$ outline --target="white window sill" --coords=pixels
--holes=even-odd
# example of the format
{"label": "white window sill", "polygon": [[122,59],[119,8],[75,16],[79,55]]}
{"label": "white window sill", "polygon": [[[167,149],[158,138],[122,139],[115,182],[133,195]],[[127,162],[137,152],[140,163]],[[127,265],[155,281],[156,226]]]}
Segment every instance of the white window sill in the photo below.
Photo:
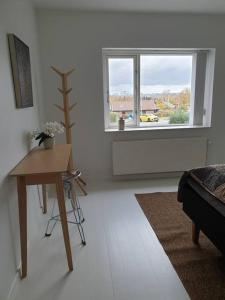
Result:
{"label": "white window sill", "polygon": [[212,126],[194,125],[190,125],[186,126],[161,126],[154,127],[156,126],[148,127],[125,127],[125,129],[124,130],[120,130],[117,128],[107,128],[103,131],[108,132],[130,132],[135,131],[133,132],[140,131],[148,131],[165,130],[170,130],[187,129],[198,129],[205,128],[209,128]]}

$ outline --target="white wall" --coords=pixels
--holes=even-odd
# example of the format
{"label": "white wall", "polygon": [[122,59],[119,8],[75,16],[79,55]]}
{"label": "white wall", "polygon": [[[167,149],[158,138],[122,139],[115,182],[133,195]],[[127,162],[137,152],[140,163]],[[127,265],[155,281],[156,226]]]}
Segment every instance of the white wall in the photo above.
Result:
{"label": "white wall", "polygon": [[[179,137],[207,136],[212,142],[208,152],[208,163],[215,163],[224,162],[225,154],[225,136],[223,130],[225,123],[225,92],[224,88],[225,78],[225,19],[223,15],[217,16],[201,15],[151,14],[100,13],[44,10],[38,10],[38,16],[45,100],[45,110],[47,119],[60,120],[61,113],[53,107],[52,103],[60,103],[61,98],[56,88],[59,83],[57,76],[49,68],[53,65],[63,70],[76,66],[76,72],[71,76],[72,96],[79,103],[73,115],[76,125],[73,132],[74,140],[74,154],[78,165],[87,179],[100,178],[110,178],[112,174],[111,145],[112,140],[124,140]],[[169,47],[178,48],[213,47],[217,48],[216,59],[215,82],[212,123],[212,129],[207,129],[163,130],[157,131],[104,133],[103,106],[102,63],[101,51],[102,47]]]}
{"label": "white wall", "polygon": [[[38,102],[41,94],[39,66],[37,48],[37,41],[36,22],[34,10],[28,2],[21,0],[1,0],[0,5],[0,299],[6,299],[13,281],[16,275],[17,267],[20,262],[18,219],[18,215],[16,185],[16,180],[7,176],[9,172],[23,157],[27,152],[29,147],[26,136],[26,132],[39,126],[39,121]],[[8,45],[7,37],[7,33],[14,33],[24,41],[30,48],[32,71],[34,107],[22,109],[16,109]],[[37,188],[29,188],[29,202],[28,206],[29,224],[29,241],[31,246],[33,240],[38,233],[39,215],[41,215],[38,203],[37,192]]]}

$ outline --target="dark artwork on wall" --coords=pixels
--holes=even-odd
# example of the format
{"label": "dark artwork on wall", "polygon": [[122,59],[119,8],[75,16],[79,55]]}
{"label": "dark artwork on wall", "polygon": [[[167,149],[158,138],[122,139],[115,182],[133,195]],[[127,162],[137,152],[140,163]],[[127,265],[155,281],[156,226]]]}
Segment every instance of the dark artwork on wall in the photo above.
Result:
{"label": "dark artwork on wall", "polygon": [[13,34],[8,34],[9,47],[12,69],[16,102],[16,108],[22,108],[29,107],[33,106],[32,83],[31,74],[30,58],[29,47],[17,37]]}

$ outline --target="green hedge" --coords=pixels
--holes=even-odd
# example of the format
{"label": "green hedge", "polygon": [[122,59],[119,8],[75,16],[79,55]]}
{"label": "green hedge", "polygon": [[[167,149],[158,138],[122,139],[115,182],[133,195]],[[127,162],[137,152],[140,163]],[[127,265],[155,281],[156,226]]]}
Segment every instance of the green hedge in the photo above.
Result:
{"label": "green hedge", "polygon": [[170,114],[169,119],[169,124],[183,124],[188,123],[189,119],[189,115],[188,112],[187,112],[182,109],[178,109],[178,110]]}

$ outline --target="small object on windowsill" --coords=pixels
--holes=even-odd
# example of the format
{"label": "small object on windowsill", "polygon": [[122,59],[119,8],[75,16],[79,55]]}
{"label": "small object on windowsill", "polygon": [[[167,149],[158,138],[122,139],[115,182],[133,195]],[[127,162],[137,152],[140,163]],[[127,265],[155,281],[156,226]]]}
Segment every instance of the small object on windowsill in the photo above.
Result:
{"label": "small object on windowsill", "polygon": [[119,122],[119,130],[124,130],[125,128],[125,122],[123,118],[124,117],[120,117]]}

